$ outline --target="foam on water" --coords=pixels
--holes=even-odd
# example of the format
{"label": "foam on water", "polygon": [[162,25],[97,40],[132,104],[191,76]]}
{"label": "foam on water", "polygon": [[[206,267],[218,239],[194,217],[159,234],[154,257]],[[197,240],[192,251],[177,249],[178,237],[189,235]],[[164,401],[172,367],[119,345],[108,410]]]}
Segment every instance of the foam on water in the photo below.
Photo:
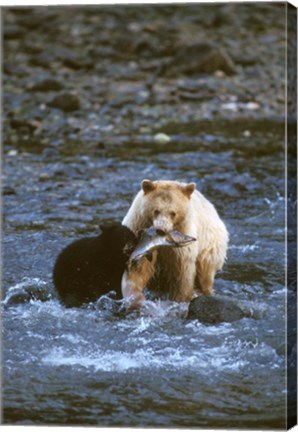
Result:
{"label": "foam on water", "polygon": [[[262,342],[257,341],[253,342],[239,340],[232,337],[226,338],[220,346],[203,345],[197,338],[190,338],[186,344],[180,346],[175,344],[181,338],[167,339],[169,346],[158,345],[160,341],[165,342],[164,334],[152,345],[148,344],[148,335],[143,340],[137,337],[135,342],[142,347],[132,350],[128,341],[115,349],[102,349],[95,345],[82,344],[77,340],[69,340],[73,346],[57,346],[42,354],[42,363],[55,367],[62,366],[68,366],[80,368],[90,368],[95,371],[114,372],[124,372],[136,369],[165,370],[193,370],[208,375],[219,371],[224,372],[239,372],[247,367],[253,361],[268,367],[269,362],[273,368],[280,367],[280,359],[273,348]],[[151,324],[147,323],[147,328]]]}
{"label": "foam on water", "polygon": [[246,245],[233,245],[229,246],[230,251],[231,250],[235,250],[239,251],[243,253],[248,253],[246,252],[254,251],[260,249],[260,246],[256,244],[248,245],[248,244]]}
{"label": "foam on water", "polygon": [[[56,337],[54,342],[43,351],[39,360],[45,365],[56,367],[66,367],[90,369],[95,371],[123,373],[137,369],[162,370],[193,370],[208,375],[215,372],[222,371],[238,373],[254,361],[261,363],[272,362],[279,366],[279,358],[273,349],[264,343],[258,342],[241,341],[233,335],[233,326],[230,322],[214,326],[206,326],[196,321],[186,322],[180,318],[185,305],[179,307],[172,302],[160,302],[156,308],[157,314],[152,316],[152,308],[150,314],[136,318],[117,320],[104,325],[110,326],[109,330],[110,334],[114,333],[118,340],[106,340],[104,329],[88,340],[83,332],[79,333],[63,333]],[[66,310],[67,318],[74,320],[83,318],[92,320],[96,317],[97,311],[82,310]],[[177,316],[177,327],[175,333],[169,331],[167,325],[169,321],[166,311],[175,309]],[[53,301],[39,307],[52,311],[55,317],[59,309],[61,314],[63,308]],[[164,306],[163,312],[160,310]]]}
{"label": "foam on water", "polygon": [[18,289],[21,289],[26,288],[29,286],[34,286],[43,287],[47,285],[47,282],[39,278],[35,277],[24,277],[21,281],[10,287],[8,289],[7,293],[12,292]]}
{"label": "foam on water", "polygon": [[185,371],[211,379],[223,373],[235,375],[244,373],[254,365],[259,370],[268,368],[277,370],[281,365],[281,360],[273,348],[264,342],[244,340],[247,336],[240,340],[239,335],[246,332],[251,333],[251,324],[248,319],[237,323],[223,323],[216,325],[207,326],[195,320],[191,321],[185,320],[188,304],[169,301],[147,301],[140,313],[123,318],[115,317],[110,311],[93,308],[74,308],[68,309],[62,306],[56,298],[44,303],[36,300],[26,304],[13,306],[5,312],[13,316],[14,324],[22,327],[23,335],[22,345],[30,348],[30,355],[17,354],[19,360],[14,364],[6,364],[12,372],[20,363],[28,365],[38,364],[47,368],[67,368],[80,374],[82,370],[109,373],[130,373],[136,370],[147,372],[167,371],[180,374]]}
{"label": "foam on water", "polygon": [[18,293],[24,292],[25,293],[28,289],[32,288],[39,289],[46,289],[46,288],[48,284],[47,282],[39,278],[33,277],[24,277],[21,281],[12,286],[8,288],[5,294],[5,296],[1,303],[4,305],[6,305],[12,297],[14,295]]}
{"label": "foam on water", "polygon": [[124,372],[129,370],[150,368],[150,370],[154,369],[173,370],[186,370],[197,369],[210,371],[210,369],[223,371],[228,370],[237,371],[248,363],[243,359],[238,359],[232,362],[226,349],[219,353],[217,349],[193,351],[191,355],[189,351],[169,347],[166,349],[154,351],[152,348],[140,348],[132,352],[128,352],[116,350],[110,350],[104,351],[99,349],[89,353],[79,350],[71,352],[60,347],[54,349],[43,356],[42,363],[53,366],[65,366],[91,368],[96,371],[113,372]]}

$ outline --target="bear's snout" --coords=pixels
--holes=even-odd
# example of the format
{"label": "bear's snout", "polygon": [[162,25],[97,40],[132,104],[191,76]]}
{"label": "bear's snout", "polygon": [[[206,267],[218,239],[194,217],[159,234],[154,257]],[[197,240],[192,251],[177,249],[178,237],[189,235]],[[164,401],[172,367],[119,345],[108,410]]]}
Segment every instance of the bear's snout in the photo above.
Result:
{"label": "bear's snout", "polygon": [[166,235],[169,231],[173,230],[173,225],[171,221],[169,221],[169,219],[164,216],[160,216],[153,221],[153,225],[159,235]]}

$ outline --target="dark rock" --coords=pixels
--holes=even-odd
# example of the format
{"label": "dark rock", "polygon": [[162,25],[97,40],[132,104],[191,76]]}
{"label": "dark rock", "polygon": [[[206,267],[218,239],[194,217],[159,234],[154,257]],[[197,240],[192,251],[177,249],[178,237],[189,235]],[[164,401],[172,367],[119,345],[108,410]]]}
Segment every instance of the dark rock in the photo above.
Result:
{"label": "dark rock", "polygon": [[28,303],[30,300],[30,295],[27,293],[20,290],[16,292],[7,299],[7,301],[5,301],[5,306],[10,306],[18,304]]}
{"label": "dark rock", "polygon": [[217,324],[223,322],[233,322],[241,319],[245,317],[260,319],[265,311],[247,302],[241,302],[232,298],[221,296],[199,296],[191,301],[188,311],[187,319],[196,319],[205,324]]}
{"label": "dark rock", "polygon": [[210,26],[216,28],[227,25],[231,24],[232,20],[231,12],[229,8],[229,5],[227,5],[222,8],[218,10],[213,18],[210,23]]}
{"label": "dark rock", "polygon": [[26,76],[27,75],[27,71],[22,67],[20,67],[16,66],[15,62],[8,62],[10,61],[4,63],[3,66],[3,70],[4,74],[9,75],[14,75],[20,77]]}
{"label": "dark rock", "polygon": [[67,93],[59,95],[52,100],[47,104],[51,107],[60,109],[65,112],[70,112],[74,111],[79,110],[81,105],[80,100],[77,95],[68,94]]}
{"label": "dark rock", "polygon": [[13,129],[22,130],[28,132],[33,132],[36,128],[36,126],[31,122],[27,120],[13,118],[10,120],[10,124]]}
{"label": "dark rock", "polygon": [[165,75],[170,76],[176,76],[180,74],[192,75],[199,73],[213,73],[218,70],[222,71],[227,75],[231,75],[236,72],[234,63],[227,53],[223,49],[219,48],[212,44],[206,43],[199,43],[181,48],[169,64],[165,66]]}
{"label": "dark rock", "polygon": [[30,295],[31,299],[36,300],[38,300],[44,302],[49,300],[52,296],[49,292],[47,287],[43,286],[29,286],[26,288],[26,292]]}
{"label": "dark rock", "polygon": [[186,81],[178,83],[177,89],[177,93],[180,99],[184,100],[197,101],[207,100],[212,98],[217,94],[217,90],[215,86],[210,83],[205,81],[201,83],[195,82],[188,82]]}
{"label": "dark rock", "polygon": [[74,49],[69,49],[62,46],[56,46],[53,52],[54,56],[67,67],[75,70],[86,69],[92,69],[95,64],[93,60],[88,54],[88,52],[78,52]]}
{"label": "dark rock", "polygon": [[20,27],[13,25],[5,25],[3,34],[4,36],[4,40],[13,39],[20,39],[24,34],[24,29],[23,31]]}
{"label": "dark rock", "polygon": [[264,22],[263,17],[262,15],[259,15],[259,12],[255,12],[257,13],[253,13],[246,17],[244,24],[245,27],[252,29],[257,32],[261,32],[266,30],[266,25],[268,25],[268,21]]}
{"label": "dark rock", "polygon": [[16,193],[15,189],[13,189],[13,188],[9,186],[5,186],[3,189],[3,195],[15,195]]}
{"label": "dark rock", "polygon": [[33,13],[33,8],[29,7],[25,6],[27,7],[21,6],[23,7],[14,7],[11,9],[9,10],[15,15],[20,16],[29,15]]}
{"label": "dark rock", "polygon": [[31,66],[40,67],[47,69],[51,69],[51,65],[54,59],[54,57],[52,56],[50,56],[44,53],[36,56],[32,56],[29,60],[29,63]]}
{"label": "dark rock", "polygon": [[134,48],[134,52],[138,55],[144,57],[150,57],[155,54],[157,50],[151,42],[147,39],[140,39],[138,38],[135,43]]}
{"label": "dark rock", "polygon": [[24,45],[23,46],[23,50],[25,53],[34,55],[39,54],[43,51],[43,48],[41,44],[33,43],[32,43],[25,41]]}
{"label": "dark rock", "polygon": [[30,16],[24,16],[19,19],[18,20],[18,24],[24,27],[29,30],[35,30],[42,26],[43,24],[42,20],[37,16],[34,16],[34,14],[30,14]]}
{"label": "dark rock", "polygon": [[63,59],[63,63],[68,67],[75,70],[86,69],[92,69],[94,66],[94,62],[87,58],[83,58],[74,56],[72,57],[70,57]]}
{"label": "dark rock", "polygon": [[39,12],[38,9],[33,10],[33,13],[23,15],[19,16],[17,21],[19,25],[29,30],[37,30],[41,28],[43,29],[43,31],[51,30],[52,25],[52,21],[57,18],[57,14],[56,14],[46,7],[43,12],[40,8]]}
{"label": "dark rock", "polygon": [[235,63],[240,65],[244,67],[246,67],[254,65],[260,62],[260,60],[257,56],[251,55],[240,54],[236,54],[232,56]]}
{"label": "dark rock", "polygon": [[48,290],[45,286],[31,285],[27,285],[29,286],[25,286],[18,288],[14,288],[9,291],[6,296],[3,302],[4,306],[10,306],[18,304],[28,303],[31,300],[38,300],[44,302],[50,300],[52,296],[51,295]]}
{"label": "dark rock", "polygon": [[58,81],[54,79],[45,79],[35,84],[31,87],[30,86],[30,91],[37,91],[44,92],[53,91],[57,91],[63,89],[63,85]]}

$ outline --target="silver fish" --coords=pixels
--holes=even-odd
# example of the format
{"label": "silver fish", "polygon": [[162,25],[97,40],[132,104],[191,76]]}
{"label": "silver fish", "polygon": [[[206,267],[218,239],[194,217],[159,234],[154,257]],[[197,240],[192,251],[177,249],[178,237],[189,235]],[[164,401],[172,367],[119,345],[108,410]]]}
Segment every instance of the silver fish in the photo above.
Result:
{"label": "silver fish", "polygon": [[139,242],[134,250],[131,255],[129,261],[134,265],[138,264],[141,259],[142,258],[160,247],[182,247],[188,245],[196,240],[196,238],[186,235],[178,231],[174,230],[165,233],[152,227],[151,227],[143,231],[141,238]]}

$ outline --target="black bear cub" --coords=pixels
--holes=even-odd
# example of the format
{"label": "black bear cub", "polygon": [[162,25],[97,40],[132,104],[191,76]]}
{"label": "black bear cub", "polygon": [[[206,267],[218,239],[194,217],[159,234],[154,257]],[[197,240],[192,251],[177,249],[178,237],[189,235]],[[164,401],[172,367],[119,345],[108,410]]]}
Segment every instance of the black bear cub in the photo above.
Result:
{"label": "black bear cub", "polygon": [[88,237],[75,241],[62,250],[56,261],[53,272],[53,279],[55,287],[63,304],[68,307],[78,307],[96,300],[102,295],[106,294],[110,291],[116,291],[116,298],[121,298],[121,280],[130,255],[137,243],[137,239],[130,229],[118,223],[109,226],[101,227],[102,233],[95,237]]}

